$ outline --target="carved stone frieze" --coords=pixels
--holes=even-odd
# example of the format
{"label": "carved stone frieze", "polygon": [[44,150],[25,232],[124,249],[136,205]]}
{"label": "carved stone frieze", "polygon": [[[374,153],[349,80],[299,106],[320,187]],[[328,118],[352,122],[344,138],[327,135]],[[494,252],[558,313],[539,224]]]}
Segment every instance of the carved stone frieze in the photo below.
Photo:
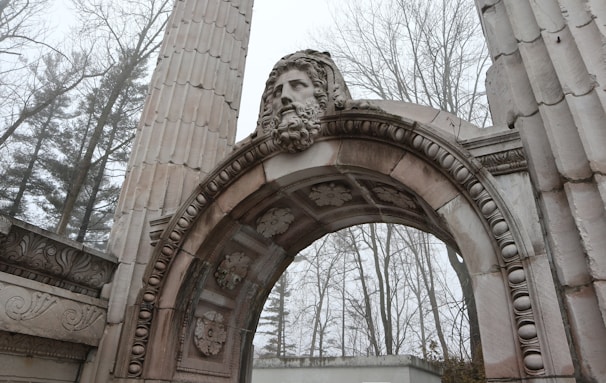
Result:
{"label": "carved stone frieze", "polygon": [[224,260],[219,265],[214,275],[219,286],[227,289],[232,290],[246,277],[251,260],[251,259],[241,252],[237,252],[229,255],[226,255]]}
{"label": "carved stone frieze", "polygon": [[0,249],[0,271],[34,280],[82,294],[93,296],[99,296],[101,288],[110,281],[117,263],[91,249],[87,249],[59,238],[55,238],[53,234],[26,228],[13,223],[4,240],[4,244]]}
{"label": "carved stone frieze", "polygon": [[270,238],[276,235],[281,234],[287,231],[290,225],[294,220],[294,216],[289,208],[273,208],[269,210],[257,220],[257,231],[266,238]]}
{"label": "carved stone frieze", "polygon": [[338,207],[351,200],[352,198],[351,190],[344,186],[333,183],[325,183],[313,186],[309,195],[310,199],[315,202],[317,206],[333,206]]}
{"label": "carved stone frieze", "polygon": [[105,311],[97,307],[90,305],[80,305],[66,309],[63,314],[61,324],[67,330],[73,332],[85,330],[102,317],[105,313]]}
{"label": "carved stone frieze", "polygon": [[213,356],[220,353],[227,338],[227,333],[225,329],[224,316],[214,311],[207,311],[201,318],[197,318],[194,333],[194,342],[198,350],[205,356]]}
{"label": "carved stone frieze", "polygon": [[26,321],[34,319],[42,315],[58,302],[58,298],[54,297],[49,294],[40,292],[34,292],[30,294],[28,293],[11,295],[10,298],[6,299],[4,307],[6,315],[10,318],[16,321]]}
{"label": "carved stone frieze", "polygon": [[477,157],[480,162],[488,169],[488,171],[495,175],[505,174],[519,171],[527,169],[527,162],[522,148],[518,148],[510,150]]}
{"label": "carved stone frieze", "polygon": [[39,336],[43,336],[53,339],[93,345],[97,345],[104,330],[106,308],[91,304],[92,298],[81,296],[83,301],[77,301],[77,295],[72,299],[32,289],[27,287],[2,283],[0,287],[0,330]]}

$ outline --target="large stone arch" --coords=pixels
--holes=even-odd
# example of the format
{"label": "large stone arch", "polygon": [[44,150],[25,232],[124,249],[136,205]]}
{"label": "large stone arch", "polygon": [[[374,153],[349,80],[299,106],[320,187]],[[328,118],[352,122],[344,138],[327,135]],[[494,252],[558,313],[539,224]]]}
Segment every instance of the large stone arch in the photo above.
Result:
{"label": "large stone arch", "polygon": [[[404,106],[388,102],[356,103],[328,114],[322,118],[322,136],[308,149],[299,153],[284,153],[269,136],[260,136],[245,143],[218,166],[199,186],[172,218],[158,242],[143,278],[143,288],[131,313],[131,327],[125,329],[116,375],[124,377],[179,381],[208,381],[245,382],[249,368],[251,342],[264,301],[274,283],[299,250],[326,233],[359,223],[374,221],[405,223],[432,232],[445,241],[458,247],[468,266],[474,284],[487,377],[520,382],[528,378],[563,375],[568,358],[554,354],[549,339],[564,339],[562,324],[545,326],[543,320],[555,308],[545,307],[539,293],[534,289],[533,246],[522,223],[517,220],[507,199],[503,197],[494,178],[484,165],[459,143],[452,129],[457,118],[443,113],[431,123],[412,118]],[[337,185],[346,196],[338,203],[320,203],[311,196]],[[438,113],[430,109],[414,106],[417,115]],[[229,275],[229,267],[236,267],[239,275]],[[208,330],[214,331],[212,336],[200,335]]]}

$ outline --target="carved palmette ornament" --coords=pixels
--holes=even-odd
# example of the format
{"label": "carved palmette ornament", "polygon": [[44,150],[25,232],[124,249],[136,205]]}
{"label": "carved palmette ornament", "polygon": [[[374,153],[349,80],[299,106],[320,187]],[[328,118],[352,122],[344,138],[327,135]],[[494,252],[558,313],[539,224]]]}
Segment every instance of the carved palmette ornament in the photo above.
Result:
{"label": "carved palmette ornament", "polygon": [[63,314],[61,323],[64,328],[69,331],[81,331],[90,327],[103,316],[104,311],[97,307],[89,305],[80,305],[66,310]]}
{"label": "carved palmette ornament", "polygon": [[241,252],[237,252],[230,255],[226,255],[225,258],[218,267],[214,275],[218,285],[229,290],[233,290],[247,275],[248,267],[251,263],[251,259]]}
{"label": "carved palmette ornament", "polygon": [[322,184],[316,185],[310,191],[309,198],[315,202],[317,206],[331,206],[340,207],[346,202],[350,201],[352,198],[351,190],[343,186],[332,183],[326,183]]}
{"label": "carved palmette ornament", "polygon": [[12,319],[18,321],[25,321],[34,319],[44,314],[45,313],[58,302],[58,299],[46,293],[38,292],[31,293],[24,290],[19,289],[6,301],[5,305],[6,315]]}
{"label": "carved palmette ornament", "polygon": [[414,209],[417,207],[415,203],[412,198],[394,188],[389,187],[385,186],[380,186],[372,189],[376,196],[381,200],[392,204],[405,209]]}
{"label": "carved palmette ornament", "polygon": [[194,342],[198,350],[205,356],[213,356],[220,353],[226,340],[227,334],[225,328],[224,319],[222,315],[214,311],[207,311],[201,318],[197,318],[195,327],[194,338]]}
{"label": "carved palmette ornament", "polygon": [[294,220],[294,216],[289,208],[272,208],[257,220],[257,232],[267,238],[270,238],[276,235],[281,234],[287,231],[290,225]]}

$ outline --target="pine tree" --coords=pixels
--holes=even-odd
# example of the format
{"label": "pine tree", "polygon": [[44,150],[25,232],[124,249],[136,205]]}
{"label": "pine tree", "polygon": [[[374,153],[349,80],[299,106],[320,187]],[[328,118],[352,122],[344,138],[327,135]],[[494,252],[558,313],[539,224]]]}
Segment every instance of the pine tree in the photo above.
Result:
{"label": "pine tree", "polygon": [[294,344],[287,342],[286,331],[290,322],[288,317],[290,312],[287,309],[288,299],[291,295],[289,277],[288,273],[284,272],[274,287],[267,301],[261,321],[260,326],[267,329],[261,333],[268,335],[268,339],[261,352],[261,357],[284,357],[293,354]]}

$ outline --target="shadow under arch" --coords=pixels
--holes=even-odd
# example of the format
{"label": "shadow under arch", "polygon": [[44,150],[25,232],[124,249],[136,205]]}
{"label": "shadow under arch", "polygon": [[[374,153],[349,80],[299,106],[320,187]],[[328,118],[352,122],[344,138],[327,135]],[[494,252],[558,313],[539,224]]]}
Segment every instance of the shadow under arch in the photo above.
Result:
{"label": "shadow under arch", "polygon": [[[529,275],[524,261],[533,251],[529,240],[512,215],[491,174],[449,134],[450,126],[424,123],[383,111],[392,109],[393,104],[376,102],[374,107],[349,108],[322,117],[322,136],[306,151],[294,154],[282,152],[267,135],[246,142],[217,167],[174,215],[156,247],[143,280],[144,285],[131,312],[131,326],[124,329],[116,373],[120,377],[180,381],[246,382],[250,364],[252,339],[263,304],[273,285],[298,251],[327,233],[364,222],[397,222],[422,229],[457,247],[467,264],[474,288],[487,378],[521,381],[526,377],[544,375],[549,359],[542,356],[540,327],[536,323],[537,299],[529,289]],[[330,194],[338,188],[342,193],[340,198]]]}

